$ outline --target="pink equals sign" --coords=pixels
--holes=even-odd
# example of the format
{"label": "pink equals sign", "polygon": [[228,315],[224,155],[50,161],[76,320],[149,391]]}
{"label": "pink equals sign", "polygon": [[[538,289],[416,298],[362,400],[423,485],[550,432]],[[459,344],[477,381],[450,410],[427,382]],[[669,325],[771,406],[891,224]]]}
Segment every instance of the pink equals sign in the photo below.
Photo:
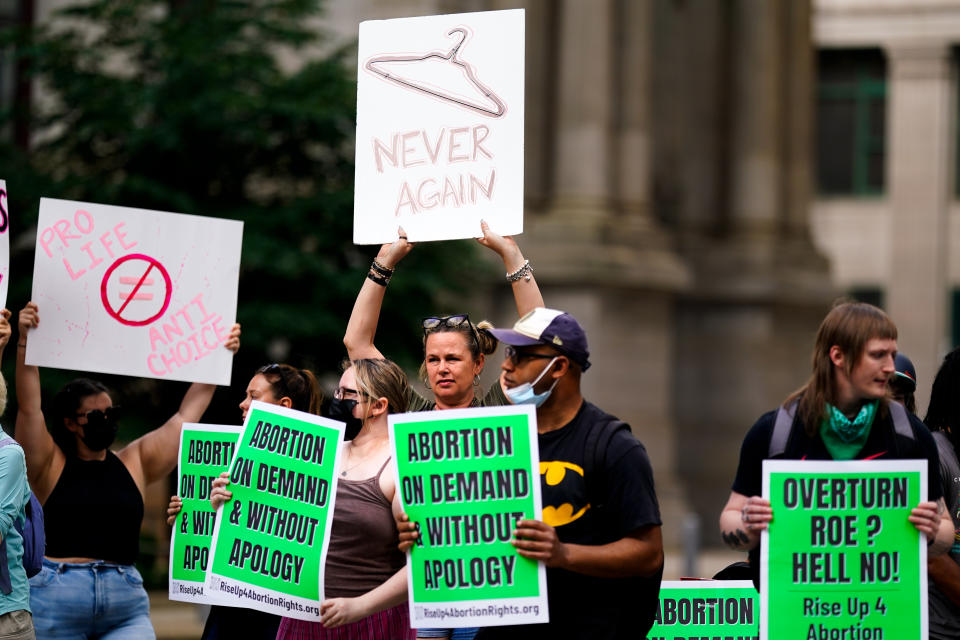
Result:
{"label": "pink equals sign", "polygon": [[133,300],[152,300],[154,294],[140,291],[137,285],[153,285],[153,278],[143,278],[141,283],[141,278],[135,277],[125,277],[121,276],[118,281],[122,285],[130,285],[134,286],[133,292],[117,292],[121,301],[126,302]]}

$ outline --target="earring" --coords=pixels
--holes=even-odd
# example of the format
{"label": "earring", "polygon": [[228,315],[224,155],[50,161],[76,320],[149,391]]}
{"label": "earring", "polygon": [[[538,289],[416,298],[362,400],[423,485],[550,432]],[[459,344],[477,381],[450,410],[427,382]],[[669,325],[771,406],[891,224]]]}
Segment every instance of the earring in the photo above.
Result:
{"label": "earring", "polygon": [[474,376],[473,385],[473,386],[478,387],[480,386],[480,379],[478,374]]}

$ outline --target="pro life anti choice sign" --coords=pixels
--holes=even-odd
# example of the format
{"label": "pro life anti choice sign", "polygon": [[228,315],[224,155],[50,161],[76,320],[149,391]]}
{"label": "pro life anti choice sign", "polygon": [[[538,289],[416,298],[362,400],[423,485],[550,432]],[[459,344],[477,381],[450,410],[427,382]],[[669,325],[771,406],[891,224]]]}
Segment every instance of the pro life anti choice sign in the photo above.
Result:
{"label": "pro life anti choice sign", "polygon": [[927,460],[853,461],[763,461],[763,496],[772,502],[773,519],[761,538],[761,638],[776,640],[926,640],[928,622],[926,540],[908,520],[910,511],[927,497]]}
{"label": "pro life anti choice sign", "polygon": [[405,514],[420,527],[420,541],[408,554],[408,594],[412,627],[465,627],[549,622],[545,568],[541,563],[520,556],[510,542],[518,519],[542,519],[538,446],[535,409],[528,405],[422,412],[389,416],[390,436],[396,458],[398,489]]}
{"label": "pro life anti choice sign", "polygon": [[38,304],[40,323],[28,336],[26,364],[144,377],[222,384],[230,383],[233,355],[223,347],[236,316],[237,292],[243,223],[230,220],[89,203],[41,198],[35,253],[32,299]]}

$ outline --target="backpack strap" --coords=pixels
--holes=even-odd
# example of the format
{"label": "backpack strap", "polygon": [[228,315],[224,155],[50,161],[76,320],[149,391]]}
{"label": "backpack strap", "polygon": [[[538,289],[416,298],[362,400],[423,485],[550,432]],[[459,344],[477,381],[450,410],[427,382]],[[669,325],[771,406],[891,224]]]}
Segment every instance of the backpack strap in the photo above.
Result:
{"label": "backpack strap", "polygon": [[798,405],[798,401],[794,401],[789,406],[785,407],[781,405],[777,411],[768,451],[768,458],[773,458],[785,453],[787,444],[790,436]]}
{"label": "backpack strap", "polygon": [[894,401],[889,401],[888,406],[893,421],[895,433],[910,440],[915,440],[915,436],[912,428],[906,408],[901,404]]}

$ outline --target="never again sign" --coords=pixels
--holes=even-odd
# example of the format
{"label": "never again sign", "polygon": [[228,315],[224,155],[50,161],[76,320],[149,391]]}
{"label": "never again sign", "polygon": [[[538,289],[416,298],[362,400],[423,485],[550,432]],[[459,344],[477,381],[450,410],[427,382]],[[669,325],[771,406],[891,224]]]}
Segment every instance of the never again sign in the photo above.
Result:
{"label": "never again sign", "polygon": [[845,640],[918,639],[927,637],[926,540],[908,520],[910,511],[927,497],[927,464],[926,460],[868,461],[763,461],[763,495],[771,501],[773,520],[761,538],[761,637],[782,640]]}
{"label": "never again sign", "polygon": [[317,416],[270,404],[253,401],[231,466],[229,489],[234,496],[218,511],[213,546],[213,556],[207,574],[207,585],[220,602],[307,620],[317,620],[323,593],[324,566],[337,486],[337,454],[343,439],[343,424]]}
{"label": "never again sign", "polygon": [[517,520],[541,518],[539,464],[535,410],[529,405],[425,412],[389,416],[390,433],[396,457],[401,502],[406,515],[419,526],[420,538],[408,557],[409,597],[412,627],[442,626],[447,627],[506,625],[548,621],[545,568],[540,564],[520,556],[510,542]]}

